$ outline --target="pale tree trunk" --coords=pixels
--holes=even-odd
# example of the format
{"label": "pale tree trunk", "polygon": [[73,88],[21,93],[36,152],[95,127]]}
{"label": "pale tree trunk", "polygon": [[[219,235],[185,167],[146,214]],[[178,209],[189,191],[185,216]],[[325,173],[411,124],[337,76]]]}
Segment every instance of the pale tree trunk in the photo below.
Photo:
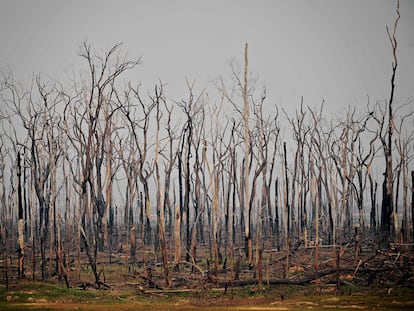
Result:
{"label": "pale tree trunk", "polygon": [[162,85],[161,85],[159,90],[156,86],[155,89],[155,97],[153,100],[156,104],[156,121],[157,119],[156,128],[155,157],[154,162],[156,175],[157,189],[157,216],[159,232],[159,237],[158,237],[161,247],[162,256],[163,260],[164,273],[167,286],[169,287],[172,285],[169,272],[167,251],[166,247],[165,230],[164,200],[163,194],[164,190],[162,186],[160,175],[159,164],[159,141],[160,125],[161,117],[159,108],[160,100],[164,100],[162,92],[163,92]]}
{"label": "pale tree trunk", "polygon": [[[224,253],[226,258],[228,254],[230,240],[229,242],[230,237],[231,239],[230,226],[229,228],[230,222],[230,213],[231,215],[230,208],[231,189],[232,177],[231,179],[232,169],[231,160],[227,163],[230,167],[228,173],[222,172],[222,182],[223,186],[226,185],[226,189],[222,192],[223,196],[224,203],[225,229],[224,228],[225,238]],[[227,180],[225,179],[227,176]]]}
{"label": "pale tree trunk", "polygon": [[[111,237],[109,236],[108,229],[108,218],[109,212],[112,207],[112,189],[113,179],[112,162],[111,164],[112,158],[112,150],[113,152],[112,143],[111,139],[108,143],[109,145],[107,157],[106,178],[106,201],[105,199],[106,207],[104,212],[104,216],[102,220],[103,229],[104,249],[108,250],[108,247],[110,252],[112,251]],[[114,228],[110,228],[111,233]]]}
{"label": "pale tree trunk", "polygon": [[[235,216],[236,210],[235,212],[236,202],[237,180],[237,170],[235,150],[234,141],[233,142],[233,149],[231,152],[231,163],[232,185],[232,206],[231,211],[229,217],[229,225],[230,231],[229,229],[230,252],[230,261],[231,277],[232,283],[235,279],[234,266],[234,255],[235,233]],[[234,134],[232,131],[232,139],[234,139]]]}
{"label": "pale tree trunk", "polygon": [[35,222],[34,207],[35,203],[34,203],[36,199],[35,196],[33,175],[31,175],[30,178],[30,189],[29,194],[30,200],[29,207],[31,216],[30,223],[30,239],[32,247],[31,259],[32,269],[32,280],[34,281],[35,277],[36,265],[36,253],[35,242],[36,244],[35,237]]}
{"label": "pale tree trunk", "polygon": [[290,217],[289,194],[289,181],[288,176],[287,159],[286,142],[284,142],[283,145],[284,156],[283,169],[285,174],[283,183],[284,185],[284,202],[285,210],[284,208],[285,214],[284,212],[285,226],[285,244],[286,251],[285,274],[285,278],[289,278],[289,263],[290,241]]}
{"label": "pale tree trunk", "polygon": [[201,198],[201,187],[200,168],[202,164],[199,160],[199,155],[198,151],[200,142],[199,138],[195,148],[195,158],[194,171],[195,175],[194,196],[194,220],[192,228],[191,237],[191,245],[190,252],[192,259],[195,264],[196,258],[197,242],[198,238],[202,236],[201,231],[202,233],[202,215],[204,211],[204,203]]}
{"label": "pale tree trunk", "polygon": [[[149,185],[148,181],[152,173],[153,172],[147,170],[145,166],[147,163],[148,141],[148,132],[152,110],[156,106],[152,103],[148,105],[144,103],[139,93],[139,89],[134,90],[131,87],[130,90],[138,101],[142,111],[137,112],[131,109],[135,106],[129,103],[130,99],[128,98],[128,105],[125,106],[120,100],[119,104],[123,113],[127,119],[138,154],[138,165],[137,169],[139,180],[142,184],[144,189],[144,193],[142,222],[143,240],[143,248],[150,244],[151,240],[150,207],[151,208]],[[137,118],[136,113],[142,114],[140,123],[136,122],[135,118]],[[139,129],[142,133],[137,133]],[[138,140],[142,137],[142,141]]]}
{"label": "pale tree trunk", "polygon": [[238,226],[240,231],[240,241],[244,241],[245,245],[244,252],[245,250],[246,258],[248,258],[248,252],[246,244],[245,231],[245,208],[244,210],[245,205],[245,201],[244,186],[245,178],[244,163],[245,159],[243,159],[242,163],[238,169],[240,170],[240,174],[239,189],[238,194],[240,205],[240,225]]}
{"label": "pale tree trunk", "polygon": [[250,186],[249,182],[250,152],[250,141],[249,118],[249,114],[250,106],[249,108],[248,87],[248,45],[246,42],[245,46],[244,61],[244,73],[243,96],[243,100],[244,104],[243,115],[244,137],[244,196],[245,194],[244,200],[245,234],[245,238],[247,250],[247,257],[249,265],[251,265],[253,261],[253,255],[251,234],[250,230],[251,226],[250,211]]}
{"label": "pale tree trunk", "polygon": [[[267,162],[263,162],[256,168],[255,173],[253,177],[250,198],[248,213],[249,214],[248,216],[251,222],[252,217],[252,213],[254,204],[256,190],[257,180],[260,175],[266,167]],[[251,245],[251,252],[253,253],[252,241],[251,236],[251,231],[250,234],[250,241],[249,245]],[[253,262],[253,254],[252,256],[252,261],[251,266]],[[257,257],[258,253],[256,253]],[[257,259],[256,262],[257,264]]]}
{"label": "pale tree trunk", "polygon": [[[35,160],[35,165],[32,164],[32,174],[34,171],[34,182],[39,205],[40,231],[40,247],[42,262],[41,266],[42,274],[42,280],[46,279],[46,240],[48,236],[49,216],[49,202],[47,202],[44,196],[44,189],[46,180],[46,176],[44,175],[40,178],[39,169],[40,171],[39,165],[41,164]],[[39,154],[34,146],[34,140],[32,143],[32,160],[38,158]]]}
{"label": "pale tree trunk", "polygon": [[168,158],[168,165],[165,166],[164,189],[164,209],[168,214],[168,227],[167,232],[169,232],[171,238],[173,235],[173,223],[175,215],[173,213],[174,206],[171,202],[169,193],[170,191],[171,175],[174,167],[176,156],[177,158],[177,152],[174,153],[174,148],[173,143],[176,138],[176,134],[174,134],[174,131],[171,125],[171,118],[173,107],[168,107],[167,103],[164,102],[167,113],[167,124],[166,128],[168,135],[169,139],[168,144]]}
{"label": "pale tree trunk", "polygon": [[[80,282],[81,278],[81,259],[82,241],[81,230],[82,224],[84,217],[85,211],[83,203],[85,199],[83,193],[83,187],[79,187],[81,188],[78,194],[78,198],[77,219],[77,225],[76,229],[77,235],[77,267],[77,273],[78,279]],[[79,163],[78,162],[77,172],[78,178],[81,178],[80,167]]]}
{"label": "pale tree trunk", "polygon": [[[328,231],[328,243],[331,244],[334,229],[333,210],[332,206],[333,202],[331,193],[329,185],[329,180],[330,180],[328,172],[334,169],[333,165],[329,165],[333,162],[328,162],[328,158],[324,155],[327,153],[326,150],[331,144],[330,136],[326,137],[323,134],[323,130],[320,125],[322,118],[322,109],[318,112],[309,108],[312,117],[313,123],[313,127],[312,140],[311,144],[310,149],[314,147],[316,152],[316,155],[318,159],[318,166],[319,174],[318,187],[319,185],[318,198],[320,207],[321,207],[322,193],[322,183],[325,190],[325,195],[327,203],[328,223],[327,230],[326,225],[322,223],[323,227],[322,231],[324,232]],[[322,217],[322,221],[323,219],[326,217]]]}
{"label": "pale tree trunk", "polygon": [[132,61],[121,58],[117,54],[120,44],[114,45],[108,52],[101,56],[94,53],[85,42],[79,55],[85,60],[88,67],[88,77],[82,76],[81,83],[74,82],[73,90],[83,90],[74,96],[67,94],[60,95],[66,103],[64,114],[65,129],[66,135],[81,161],[81,179],[76,182],[82,187],[81,194],[83,213],[90,210],[88,220],[91,224],[90,226],[79,224],[79,236],[83,241],[94,276],[96,285],[100,287],[102,283],[96,270],[98,251],[103,249],[102,225],[102,219],[105,213],[105,202],[103,194],[101,170],[103,162],[105,139],[110,119],[115,110],[109,111],[108,107],[114,103],[112,96],[116,95],[115,82],[121,74],[137,65],[140,60]]}
{"label": "pale tree trunk", "polygon": [[180,206],[176,205],[175,209],[174,234],[174,249],[175,253],[174,262],[174,266],[175,266],[180,262],[181,258],[181,217]]}
{"label": "pale tree trunk", "polygon": [[[125,152],[124,150],[128,144],[128,141],[123,144],[120,140],[117,152],[120,157],[123,169],[127,179],[125,207],[124,212],[124,224],[126,232],[126,244],[125,257],[126,255],[125,264],[126,274],[128,274],[130,269],[129,263],[131,258],[132,264],[135,264],[136,238],[135,230],[136,230],[133,218],[133,208],[134,202],[138,195],[138,190],[135,182],[137,178],[136,173],[134,151],[135,147],[133,141],[129,141],[129,155],[126,160],[124,156]],[[112,198],[112,191],[110,190],[107,198]],[[141,222],[142,230],[144,230],[144,223],[142,217]],[[111,200],[107,200],[107,204],[111,204]],[[143,244],[144,242],[144,233],[143,235]],[[142,199],[141,201],[140,200],[142,206]]]}
{"label": "pale tree trunk", "polygon": [[192,239],[192,244],[191,248],[192,256],[195,260],[196,256],[196,246],[198,238],[202,241],[203,233],[202,235],[203,225],[202,216],[204,212],[204,207],[205,202],[202,202],[201,193],[201,187],[200,168],[198,156],[198,149],[197,152],[197,167],[195,170],[196,177],[194,190],[195,194],[195,218],[193,226],[193,231],[194,231]]}
{"label": "pale tree trunk", "polygon": [[[316,195],[315,200],[315,230],[315,271],[316,275],[318,274],[319,270],[319,243],[320,245],[319,237],[319,218],[321,206],[321,196],[322,196],[320,184],[320,176],[319,174],[317,181],[315,175],[315,187],[317,187],[317,190],[315,194]],[[316,285],[318,288],[318,280],[316,280]]]}
{"label": "pale tree trunk", "polygon": [[205,163],[206,163],[212,190],[212,195],[213,213],[212,217],[213,225],[212,235],[213,241],[214,267],[214,273],[217,274],[218,272],[218,246],[217,242],[218,224],[217,225],[218,219],[219,198],[218,193],[218,179],[215,164],[213,158],[213,169],[211,168],[206,154],[207,150],[207,146],[205,144],[203,151],[203,156]]}
{"label": "pale tree trunk", "polygon": [[[57,273],[59,270],[59,257],[57,249],[56,240],[57,229],[56,224],[56,208],[57,186],[57,169],[56,164],[58,157],[56,147],[57,149],[57,141],[56,137],[54,137],[52,128],[48,128],[48,142],[50,161],[49,160],[50,174],[50,188],[48,196],[49,205],[53,214],[53,224],[51,222],[51,226],[53,225],[53,229],[54,230],[50,229],[51,234],[53,234],[53,238],[54,239],[50,238],[50,246],[51,244],[50,253],[52,254],[53,250],[52,246],[54,246],[56,255],[56,260],[57,264],[56,271]],[[58,273],[59,279],[63,276]],[[50,255],[50,260],[52,260],[52,255],[51,257]]]}
{"label": "pale tree trunk", "polygon": [[193,169],[195,177],[194,188],[194,197],[193,201],[194,211],[194,220],[192,230],[191,255],[195,264],[196,260],[197,241],[204,242],[203,227],[203,218],[205,206],[206,202],[203,201],[202,196],[201,190],[202,186],[202,172],[204,165],[204,159],[202,153],[202,149],[200,155],[200,148],[202,145],[202,138],[205,134],[204,120],[205,121],[204,109],[201,105],[199,110],[194,117],[195,121],[194,124],[196,125],[194,128],[193,151],[194,162]]}
{"label": "pale tree trunk", "polygon": [[[321,195],[318,191],[318,179],[316,175],[315,168],[315,164],[312,159],[310,163],[310,169],[311,177],[310,194],[312,203],[312,207],[314,210],[314,214],[315,238],[314,242],[315,248],[315,274],[319,273],[318,272],[319,266],[319,217],[320,199],[320,195]],[[311,148],[309,151],[311,153],[310,158],[313,157]]]}
{"label": "pale tree trunk", "polygon": [[346,147],[346,143],[348,139],[346,135],[341,137],[342,143],[339,152],[340,150],[341,157],[340,162],[340,166],[337,165],[337,168],[340,173],[341,184],[342,190],[341,205],[340,222],[342,226],[342,230],[339,234],[342,238],[343,241],[343,234],[348,234],[350,229],[349,210],[349,184],[347,180],[348,172],[347,166],[348,164],[347,160]]}
{"label": "pale tree trunk", "polygon": [[[259,200],[258,205],[257,215],[256,226],[256,241],[255,245],[256,251],[255,264],[257,273],[259,277],[259,286],[263,285],[262,284],[262,268],[263,270],[262,261],[263,244],[262,225],[262,211],[264,208],[264,202]],[[262,187],[262,191],[264,192],[265,191],[264,187]],[[262,199],[262,200],[265,199],[263,194]]]}
{"label": "pale tree trunk", "polygon": [[268,227],[269,236],[272,242],[271,243],[271,247],[273,247],[273,238],[275,231],[275,223],[276,215],[272,215],[271,189],[275,164],[275,162],[277,151],[277,145],[279,133],[279,129],[276,129],[275,131],[273,156],[272,157],[268,181],[266,185],[267,208],[267,213],[269,220],[269,229]]}
{"label": "pale tree trunk", "polygon": [[409,238],[408,209],[408,200],[409,176],[408,165],[410,161],[410,153],[409,155],[410,146],[414,140],[414,133],[408,134],[404,138],[403,135],[405,134],[403,129],[406,118],[412,116],[414,112],[410,112],[412,113],[407,114],[402,117],[399,125],[396,131],[398,136],[395,140],[395,145],[398,152],[399,158],[398,165],[396,193],[395,204],[397,210],[398,199],[398,195],[400,179],[400,175],[402,171],[402,225],[401,230],[403,242],[401,243],[408,243]]}

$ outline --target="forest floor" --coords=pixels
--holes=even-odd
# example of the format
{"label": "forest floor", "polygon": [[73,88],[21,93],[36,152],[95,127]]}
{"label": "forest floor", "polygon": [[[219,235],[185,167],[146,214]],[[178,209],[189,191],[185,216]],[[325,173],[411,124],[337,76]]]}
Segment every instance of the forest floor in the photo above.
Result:
{"label": "forest floor", "polygon": [[201,291],[183,292],[158,292],[142,293],[126,288],[107,290],[90,290],[68,289],[64,286],[48,282],[34,282],[26,280],[11,284],[7,292],[4,286],[0,285],[0,310],[133,310],[191,310],[195,309],[210,310],[327,310],[335,309],[352,310],[358,309],[367,310],[414,310],[414,289],[402,287],[385,288],[381,287],[343,287],[344,293],[339,295],[332,291],[330,287],[324,285],[318,289],[313,285],[301,286],[297,285],[257,286],[248,286],[231,290],[226,293],[221,289],[213,289]]}
{"label": "forest floor", "polygon": [[[375,247],[359,247],[349,244],[335,250],[333,247],[307,248],[302,246],[292,247],[287,262],[285,250],[278,251],[268,248],[263,253],[262,262],[251,267],[246,263],[242,252],[237,251],[235,267],[239,268],[239,280],[229,281],[232,274],[229,263],[225,261],[220,263],[220,268],[217,274],[211,273],[211,258],[206,250],[200,252],[196,267],[182,263],[178,269],[170,270],[172,286],[166,286],[162,265],[154,264],[149,272],[144,272],[139,257],[136,264],[125,267],[123,254],[115,254],[110,261],[108,256],[101,256],[100,269],[102,284],[99,289],[93,282],[93,277],[85,256],[78,267],[74,259],[68,270],[69,288],[52,273],[48,281],[39,281],[39,274],[35,276],[36,282],[30,279],[30,270],[26,270],[24,279],[9,277],[6,283],[4,276],[0,280],[0,310],[140,310],[313,310],[329,310],[334,309],[353,310],[357,309],[370,310],[414,310],[414,250],[411,245],[403,247],[392,245],[387,249],[379,249]],[[13,275],[14,266],[9,265],[9,275]],[[150,258],[151,253],[147,252],[146,259]],[[286,262],[290,267],[286,274]],[[339,257],[339,267],[335,259]],[[152,261],[158,263],[155,256]]]}

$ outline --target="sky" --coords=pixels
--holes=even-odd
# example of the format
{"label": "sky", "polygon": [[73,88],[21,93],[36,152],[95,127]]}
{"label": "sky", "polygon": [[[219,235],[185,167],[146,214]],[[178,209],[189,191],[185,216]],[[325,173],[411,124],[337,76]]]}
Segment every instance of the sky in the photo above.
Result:
{"label": "sky", "polygon": [[[145,87],[149,88],[160,79],[166,86],[167,96],[179,100],[186,97],[186,79],[195,80],[198,89],[211,88],[220,75],[228,82],[231,76],[230,63],[233,59],[243,64],[244,43],[249,43],[249,61],[251,73],[259,76],[258,84],[266,86],[268,97],[267,105],[285,108],[299,106],[301,95],[306,105],[319,105],[324,99],[327,110],[338,111],[349,105],[366,105],[368,95],[371,101],[385,101],[389,98],[392,57],[391,47],[386,32],[386,25],[393,29],[396,12],[396,2],[388,0],[309,1],[221,0],[200,1],[196,0],[110,1],[98,1],[24,0],[12,1],[0,0],[0,69],[12,71],[15,79],[27,84],[34,75],[40,73],[43,77],[63,80],[75,72],[86,69],[86,63],[78,55],[83,41],[87,41],[96,52],[105,52],[116,43],[122,42],[122,52],[132,59],[141,57],[141,63],[129,76],[135,83],[142,82]],[[397,29],[398,58],[396,100],[403,103],[414,96],[414,0],[401,0],[400,6],[401,18]]]}

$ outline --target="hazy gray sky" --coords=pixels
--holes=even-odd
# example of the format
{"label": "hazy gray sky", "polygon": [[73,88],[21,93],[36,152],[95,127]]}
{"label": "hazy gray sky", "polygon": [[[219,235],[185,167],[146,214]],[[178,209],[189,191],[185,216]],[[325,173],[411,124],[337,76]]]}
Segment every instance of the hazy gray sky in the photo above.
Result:
{"label": "hazy gray sky", "polygon": [[[389,97],[392,55],[385,26],[393,27],[395,16],[395,2],[386,0],[355,1],[215,1],[172,1],[163,0],[147,1],[84,1],[28,0],[10,1],[0,0],[0,68],[10,68],[16,79],[28,82],[34,73],[61,79],[73,70],[78,71],[86,66],[77,54],[83,41],[88,41],[97,51],[107,51],[115,42],[123,42],[122,51],[132,58],[142,57],[142,64],[135,69],[132,78],[148,87],[160,79],[167,84],[167,96],[178,99],[185,96],[185,78],[196,79],[200,89],[208,85],[210,80],[222,75],[226,78],[230,76],[229,61],[233,58],[242,62],[244,43],[248,41],[251,70],[265,82],[271,103],[286,107],[298,104],[302,95],[308,105],[317,105],[324,97],[327,108],[340,107],[350,104],[365,104],[367,94],[373,100],[383,100]],[[397,100],[403,101],[414,96],[414,0],[401,0],[401,18],[398,30],[398,44]]]}

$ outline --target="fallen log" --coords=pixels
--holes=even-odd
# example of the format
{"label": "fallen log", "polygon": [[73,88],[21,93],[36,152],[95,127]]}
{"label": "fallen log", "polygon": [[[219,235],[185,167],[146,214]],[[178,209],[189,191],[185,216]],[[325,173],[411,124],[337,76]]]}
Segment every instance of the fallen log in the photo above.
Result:
{"label": "fallen log", "polygon": [[155,288],[159,290],[163,290],[164,289],[160,286],[154,281],[152,279],[145,276],[139,273],[137,273],[138,276],[145,281],[148,282],[149,287],[151,288]]}
{"label": "fallen log", "polygon": [[203,271],[201,267],[191,262],[185,261],[180,261],[176,263],[172,266],[171,270],[175,269],[177,266],[182,265],[188,265],[194,268],[200,272],[203,277],[204,275],[207,271]]}
{"label": "fallen log", "polygon": [[[269,279],[267,283],[270,285],[306,285],[311,283],[320,278],[339,272],[344,272],[351,273],[355,272],[355,268],[349,267],[349,268],[345,267],[340,269],[334,268],[330,269],[313,274],[303,278],[291,279]],[[247,280],[233,280],[233,287],[240,287],[258,284],[258,279],[251,279]],[[357,270],[360,273],[379,273],[388,271],[393,270],[389,268],[379,269],[375,269],[365,268]],[[229,286],[231,283],[231,281],[219,281],[218,284],[221,287]]]}

